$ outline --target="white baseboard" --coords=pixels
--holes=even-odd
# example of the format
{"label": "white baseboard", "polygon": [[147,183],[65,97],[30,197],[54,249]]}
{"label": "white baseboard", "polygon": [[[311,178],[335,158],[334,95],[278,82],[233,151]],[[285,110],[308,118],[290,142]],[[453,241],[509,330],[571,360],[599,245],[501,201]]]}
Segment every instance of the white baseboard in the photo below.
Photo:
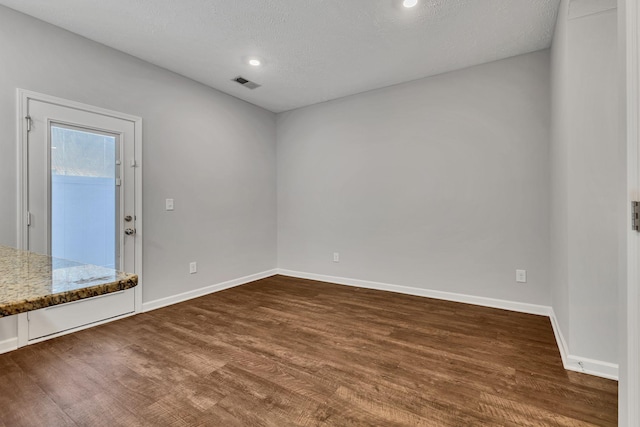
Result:
{"label": "white baseboard", "polygon": [[370,289],[388,291],[405,294],[476,305],[513,311],[531,314],[549,316],[552,311],[551,307],[547,306],[516,302],[505,300],[482,297],[427,289],[376,282],[354,279],[299,272],[282,269],[278,269],[278,274],[286,276],[314,280],[337,284],[352,286]]}
{"label": "white baseboard", "polygon": [[550,319],[553,331],[558,347],[564,367],[568,370],[568,356],[569,352],[567,343],[563,335],[558,321],[554,311],[551,309]]}
{"label": "white baseboard", "polygon": [[144,303],[142,306],[142,311],[146,312],[164,307],[206,295],[234,287],[249,283],[254,281],[273,276],[277,274],[277,269],[270,270],[243,277],[216,284],[190,291]]}
{"label": "white baseboard", "polygon": [[563,335],[556,317],[555,312],[552,310],[550,317],[551,322],[562,360],[565,369],[578,372],[584,373],[617,381],[619,377],[619,365],[611,363],[573,355],[569,351],[568,345]]}
{"label": "white baseboard", "polygon": [[618,380],[618,365],[607,362],[571,355],[566,341],[563,336],[552,307],[469,295],[398,285],[310,273],[301,272],[283,269],[278,269],[277,273],[284,276],[314,280],[343,285],[386,291],[476,305],[538,315],[548,316],[551,322],[556,341],[561,355],[563,365],[565,369],[588,374],[609,379]]}
{"label": "white baseboard", "polygon": [[618,381],[619,379],[619,365],[607,362],[571,355],[567,355],[567,363],[564,365],[565,369],[592,375]]}
{"label": "white baseboard", "polygon": [[6,353],[17,349],[18,347],[18,339],[19,338],[16,337],[8,339],[1,341],[0,342],[0,354]]}

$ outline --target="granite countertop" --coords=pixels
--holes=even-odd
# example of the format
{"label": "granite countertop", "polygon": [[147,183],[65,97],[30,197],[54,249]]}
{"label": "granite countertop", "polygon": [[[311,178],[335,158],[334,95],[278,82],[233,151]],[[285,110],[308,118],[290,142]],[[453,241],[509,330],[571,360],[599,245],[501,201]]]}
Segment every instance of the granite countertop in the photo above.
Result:
{"label": "granite countertop", "polygon": [[20,250],[0,245],[0,317],[8,316],[91,297],[115,292],[132,288],[138,284],[138,276],[103,267],[54,258],[48,256]]}

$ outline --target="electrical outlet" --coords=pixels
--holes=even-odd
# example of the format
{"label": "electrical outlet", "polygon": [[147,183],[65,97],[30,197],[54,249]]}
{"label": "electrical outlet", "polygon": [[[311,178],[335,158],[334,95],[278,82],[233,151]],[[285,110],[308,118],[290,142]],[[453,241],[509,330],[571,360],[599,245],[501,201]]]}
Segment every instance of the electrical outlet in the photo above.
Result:
{"label": "electrical outlet", "polygon": [[526,283],[527,281],[527,279],[526,270],[516,270],[516,282],[521,283]]}
{"label": "electrical outlet", "polygon": [[165,204],[166,211],[173,211],[174,209],[174,199],[166,199]]}
{"label": "electrical outlet", "polygon": [[338,263],[339,261],[340,254],[338,252],[334,252],[333,255],[333,262]]}
{"label": "electrical outlet", "polygon": [[197,263],[195,262],[191,262],[189,265],[189,272],[190,274],[194,274],[197,273]]}

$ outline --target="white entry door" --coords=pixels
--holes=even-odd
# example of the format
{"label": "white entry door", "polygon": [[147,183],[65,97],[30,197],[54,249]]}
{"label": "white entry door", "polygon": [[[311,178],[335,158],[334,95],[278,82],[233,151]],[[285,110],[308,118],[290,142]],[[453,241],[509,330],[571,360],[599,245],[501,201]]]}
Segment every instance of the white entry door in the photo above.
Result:
{"label": "white entry door", "polygon": [[[22,153],[24,170],[22,176],[24,218],[22,245],[24,249],[61,259],[102,266],[132,273],[140,272],[136,262],[137,229],[136,190],[136,126],[139,122],[98,109],[45,96],[23,94],[21,107],[25,122]],[[113,317],[131,313],[140,302],[138,288],[125,291],[119,298],[103,298],[105,304],[118,304],[106,311]],[[96,308],[89,308],[92,301],[73,303],[74,316],[80,318],[75,324],[65,326],[66,330],[105,320],[95,317]],[[46,316],[68,316],[61,306],[46,313],[28,313],[27,320],[33,317],[41,323],[58,324],[57,320]],[[43,338],[38,331],[29,330],[28,340]],[[44,327],[47,335],[65,332]],[[77,313],[84,305],[88,308],[87,317]]]}
{"label": "white entry door", "polygon": [[133,122],[37,100],[29,99],[27,108],[28,126],[28,221],[27,226],[28,250],[59,258],[107,267],[129,272],[135,272],[135,200],[134,147],[135,131]]}

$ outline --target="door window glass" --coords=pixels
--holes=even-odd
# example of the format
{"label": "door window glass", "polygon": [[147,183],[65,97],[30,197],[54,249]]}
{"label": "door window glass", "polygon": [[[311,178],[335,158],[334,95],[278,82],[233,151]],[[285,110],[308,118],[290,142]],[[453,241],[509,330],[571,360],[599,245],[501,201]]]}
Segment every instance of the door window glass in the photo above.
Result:
{"label": "door window glass", "polygon": [[98,133],[91,131],[52,124],[50,129],[51,138],[51,253],[53,257],[118,269],[119,257],[117,239],[118,201],[117,170],[116,164],[118,140],[117,136]]}

